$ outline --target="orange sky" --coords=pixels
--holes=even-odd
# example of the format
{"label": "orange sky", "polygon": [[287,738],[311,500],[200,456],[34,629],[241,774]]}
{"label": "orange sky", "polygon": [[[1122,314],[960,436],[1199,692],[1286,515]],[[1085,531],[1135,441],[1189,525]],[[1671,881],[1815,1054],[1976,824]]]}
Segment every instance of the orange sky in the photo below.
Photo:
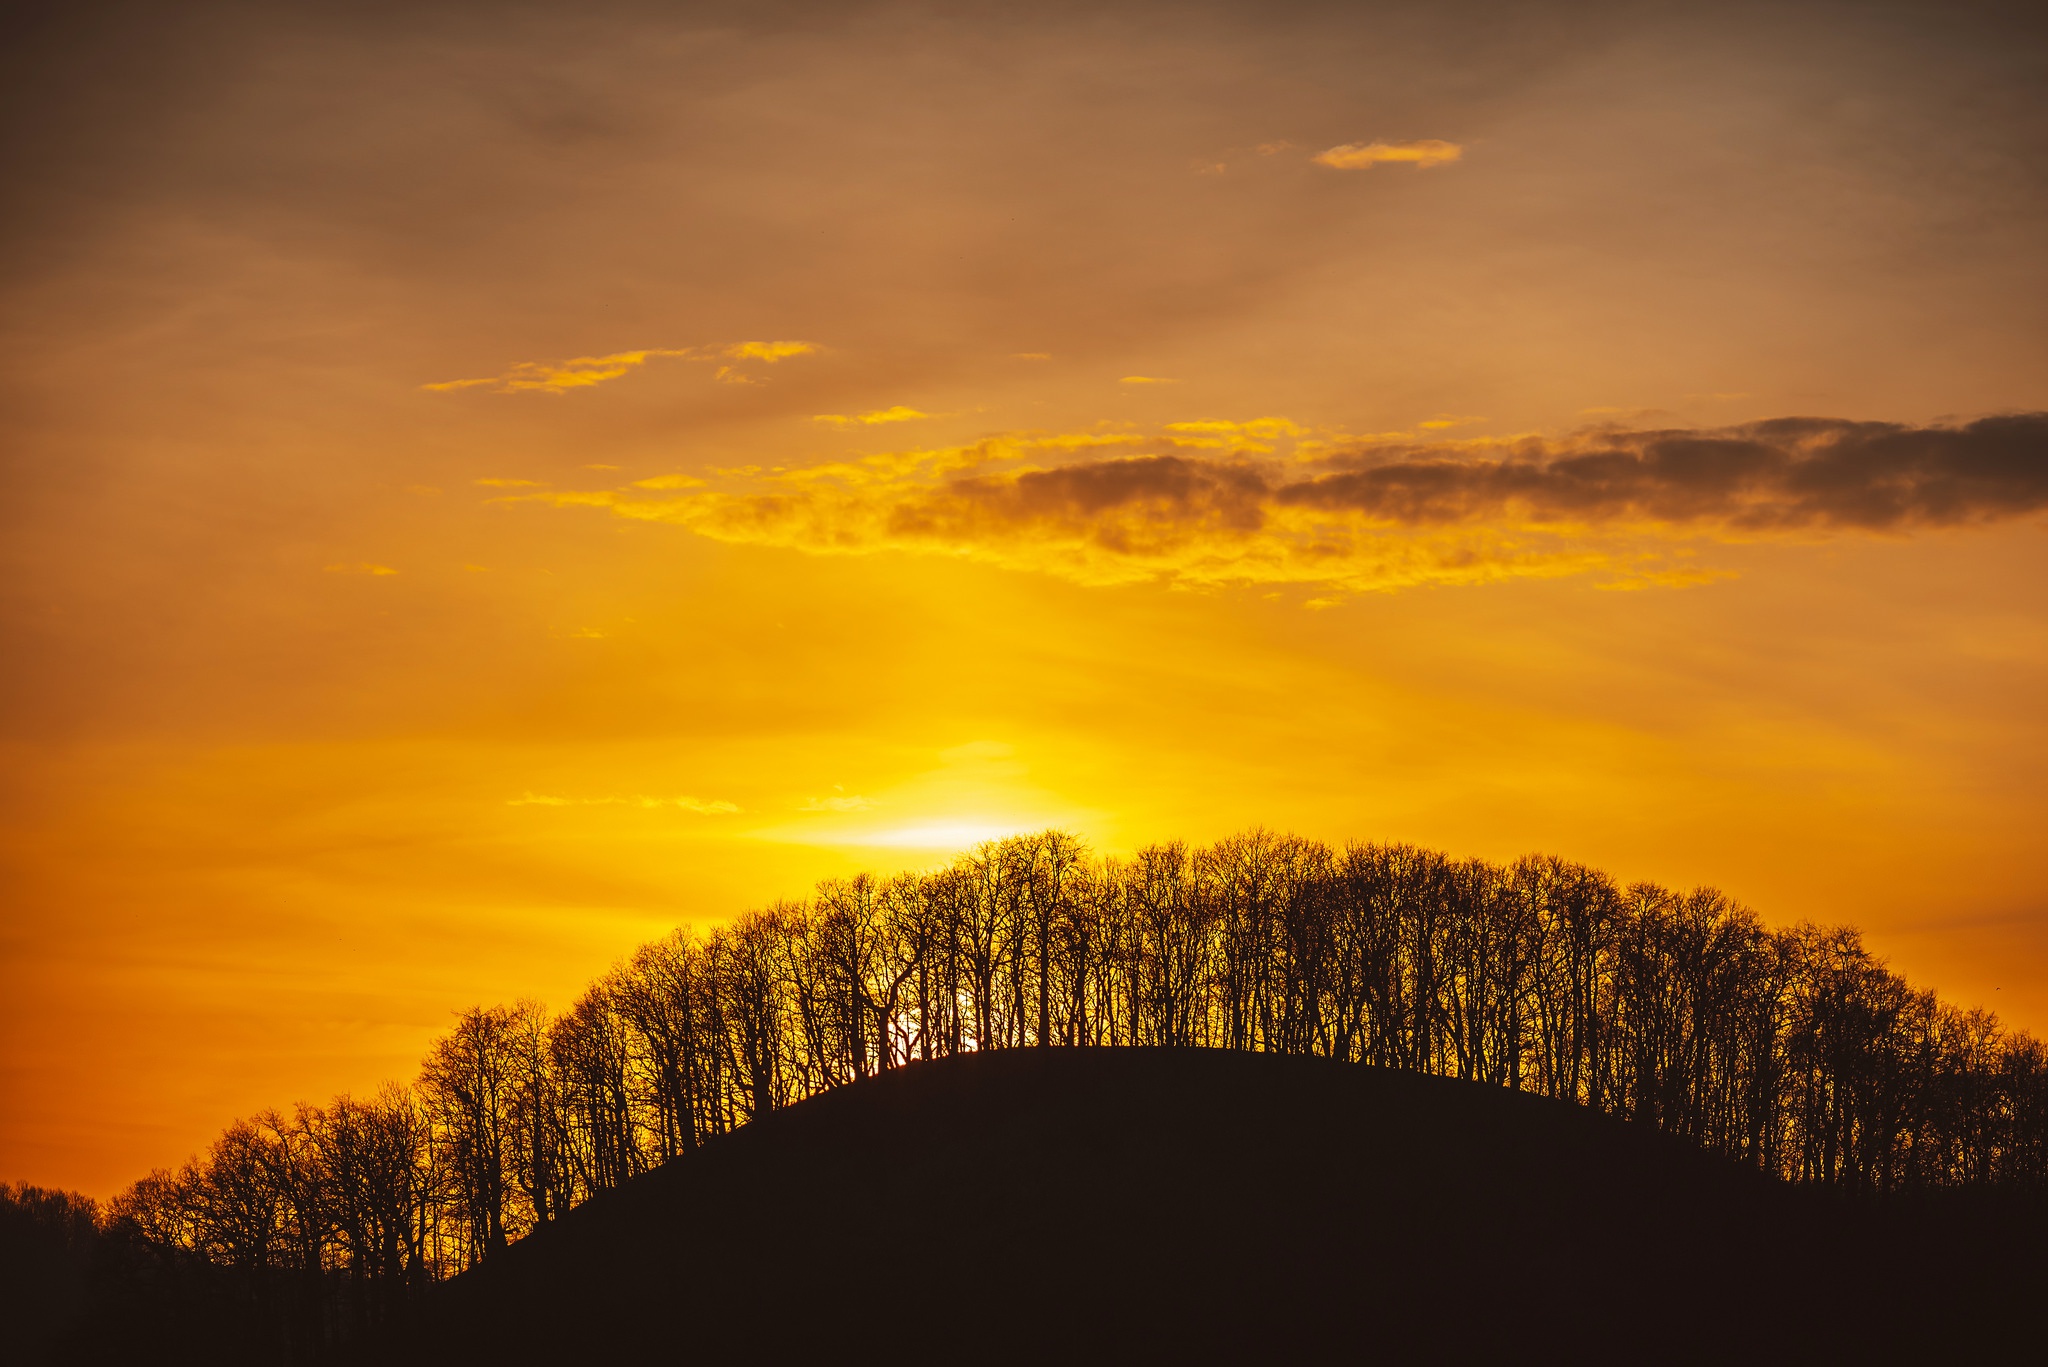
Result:
{"label": "orange sky", "polygon": [[1328,839],[1399,839],[1496,859],[1542,849],[1666,884],[1718,884],[1777,922],[1851,922],[1913,980],[2048,1030],[2048,419],[2048,118],[2041,29],[1993,8],[1528,6],[764,7],[744,22],[721,9],[616,5],[566,15],[532,7],[65,9],[8,54],[5,210],[0,210],[0,654],[0,1175],[108,1194],[250,1110],[403,1078],[455,1008],[533,994],[558,1004],[641,939],[802,891],[825,873],[926,864],[983,835],[1059,822],[1109,852],[1264,823]]}

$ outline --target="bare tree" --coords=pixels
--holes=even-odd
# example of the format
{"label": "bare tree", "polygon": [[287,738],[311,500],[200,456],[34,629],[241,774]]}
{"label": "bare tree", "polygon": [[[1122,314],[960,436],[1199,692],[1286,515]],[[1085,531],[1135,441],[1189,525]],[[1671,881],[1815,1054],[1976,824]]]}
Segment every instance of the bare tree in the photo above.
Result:
{"label": "bare tree", "polygon": [[1091,859],[1074,835],[1055,831],[990,843],[928,873],[827,880],[809,901],[776,903],[700,936],[683,930],[635,951],[555,1018],[534,1002],[468,1010],[428,1051],[416,1087],[237,1121],[181,1170],[153,1172],[112,1203],[108,1219],[166,1257],[229,1274],[291,1326],[291,1342],[333,1343],[390,1315],[411,1287],[475,1263],[591,1196],[801,1098],[906,1064],[978,1049],[1151,1045],[1313,1054],[1533,1090],[1659,1127],[1781,1178],[1869,1191],[2003,1183],[2048,1189],[2048,1049],[2026,1034],[1913,988],[1868,952],[1854,930],[1770,927],[1718,891],[1617,885],[1598,871],[1540,856],[1503,867],[1399,845],[1329,846],[1255,829],[1205,847],[1150,845],[1128,860]]}

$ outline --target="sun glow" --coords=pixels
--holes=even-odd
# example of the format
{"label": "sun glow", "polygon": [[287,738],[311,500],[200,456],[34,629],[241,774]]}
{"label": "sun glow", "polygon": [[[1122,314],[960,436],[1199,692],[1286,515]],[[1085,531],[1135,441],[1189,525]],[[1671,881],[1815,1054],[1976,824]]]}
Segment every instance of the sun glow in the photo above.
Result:
{"label": "sun glow", "polygon": [[1033,829],[1029,821],[950,816],[880,829],[850,830],[812,839],[821,844],[941,852],[970,848]]}

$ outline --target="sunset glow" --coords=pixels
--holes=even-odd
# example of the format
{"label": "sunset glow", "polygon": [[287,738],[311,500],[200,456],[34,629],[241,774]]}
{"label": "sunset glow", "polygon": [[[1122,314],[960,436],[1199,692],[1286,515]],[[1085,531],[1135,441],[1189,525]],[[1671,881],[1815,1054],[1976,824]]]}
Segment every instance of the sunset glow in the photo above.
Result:
{"label": "sunset glow", "polygon": [[6,227],[0,830],[0,1174],[104,1195],[197,1149],[236,1115],[406,1079],[457,1009],[533,997],[558,1006],[640,942],[804,893],[821,877],[928,867],[989,838],[1059,826],[1106,854],[1263,826],[1329,841],[1405,841],[1494,861],[1545,851],[1667,886],[1716,885],[1775,925],[1848,922],[1909,979],[2039,1033],[2048,1021],[2048,286],[2039,43],[1990,13],[1856,8],[1233,8],[1030,12],[863,5],[737,13],[616,5],[589,11],[172,6],[178,13],[47,19],[12,59]]}

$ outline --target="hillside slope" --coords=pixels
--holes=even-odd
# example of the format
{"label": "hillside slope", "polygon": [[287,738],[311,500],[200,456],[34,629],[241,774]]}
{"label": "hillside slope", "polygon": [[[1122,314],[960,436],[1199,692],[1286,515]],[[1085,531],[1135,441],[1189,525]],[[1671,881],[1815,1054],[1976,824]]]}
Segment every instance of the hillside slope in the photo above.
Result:
{"label": "hillside slope", "polygon": [[[1499,1352],[1587,1360],[1719,1360],[1902,1352],[1922,1334],[1949,1349],[1987,1313],[1875,1250],[1901,1233],[1707,1157],[1670,1138],[1523,1093],[1314,1059],[1204,1051],[1068,1050],[999,1052],[910,1067],[802,1102],[587,1204],[434,1294],[420,1318],[391,1335],[380,1357],[426,1363],[690,1362],[722,1358],[1070,1358],[1468,1358]],[[1993,1308],[2002,1293],[1973,1278]]]}

